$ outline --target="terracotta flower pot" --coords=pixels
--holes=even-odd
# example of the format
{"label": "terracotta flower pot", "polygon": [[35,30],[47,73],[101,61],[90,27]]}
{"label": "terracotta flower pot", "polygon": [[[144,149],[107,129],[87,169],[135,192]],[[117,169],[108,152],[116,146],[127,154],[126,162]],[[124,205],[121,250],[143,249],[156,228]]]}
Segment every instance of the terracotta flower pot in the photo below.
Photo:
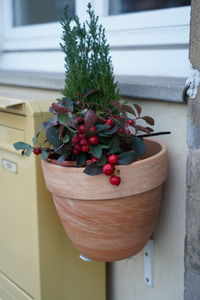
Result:
{"label": "terracotta flower pot", "polygon": [[162,185],[166,178],[167,174],[167,157],[166,146],[161,142],[154,140],[145,140],[147,150],[144,158],[129,165],[122,165],[118,166],[122,180],[120,186],[112,186],[109,182],[109,177],[103,174],[95,176],[90,176],[83,173],[83,168],[69,167],[65,167],[42,161],[42,165],[45,179],[48,190],[52,193],[54,202],[59,216],[66,232],[75,248],[83,255],[97,261],[114,261],[123,259],[134,255],[141,251],[151,236],[155,227],[159,211],[162,189]]}

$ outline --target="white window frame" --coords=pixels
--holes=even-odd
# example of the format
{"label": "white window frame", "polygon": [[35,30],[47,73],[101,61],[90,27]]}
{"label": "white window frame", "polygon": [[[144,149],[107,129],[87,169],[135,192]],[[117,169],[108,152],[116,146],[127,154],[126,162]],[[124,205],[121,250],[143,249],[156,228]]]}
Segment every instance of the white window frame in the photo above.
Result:
{"label": "white window frame", "polygon": [[[174,45],[189,44],[189,33],[190,7],[184,7],[164,9],[118,15],[108,16],[108,0],[93,0],[92,4],[97,14],[100,17],[100,21],[106,29],[106,34],[111,47],[129,47],[169,45]],[[3,39],[3,50],[8,51],[48,49],[48,50],[59,49],[59,45],[61,33],[61,27],[58,22],[24,26],[12,27],[12,0],[0,0],[3,4],[3,26],[4,30]],[[82,21],[86,18],[86,7],[89,0],[76,0],[76,12]]]}

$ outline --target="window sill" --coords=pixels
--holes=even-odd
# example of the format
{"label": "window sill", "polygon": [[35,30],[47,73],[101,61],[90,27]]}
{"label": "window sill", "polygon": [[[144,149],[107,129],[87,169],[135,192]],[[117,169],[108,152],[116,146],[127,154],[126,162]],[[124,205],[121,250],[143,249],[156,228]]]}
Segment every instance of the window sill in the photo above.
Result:
{"label": "window sill", "polygon": [[[123,96],[129,97],[137,99],[148,99],[165,101],[170,102],[184,103],[182,96],[184,91],[186,78],[170,77],[163,77],[141,76],[122,76],[116,76],[119,83],[120,93]],[[52,90],[59,90],[63,89],[64,85],[64,74],[58,73],[33,72],[11,71],[0,71],[0,84],[3,85],[17,86],[33,88],[38,88]]]}

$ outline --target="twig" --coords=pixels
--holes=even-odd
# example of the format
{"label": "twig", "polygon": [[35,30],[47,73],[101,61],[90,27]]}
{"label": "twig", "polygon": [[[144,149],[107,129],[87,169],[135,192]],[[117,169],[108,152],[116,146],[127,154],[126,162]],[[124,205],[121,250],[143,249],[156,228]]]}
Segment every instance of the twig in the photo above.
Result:
{"label": "twig", "polygon": [[171,132],[169,131],[165,132],[160,132],[145,134],[135,136],[137,137],[148,137],[160,135],[171,134]]}

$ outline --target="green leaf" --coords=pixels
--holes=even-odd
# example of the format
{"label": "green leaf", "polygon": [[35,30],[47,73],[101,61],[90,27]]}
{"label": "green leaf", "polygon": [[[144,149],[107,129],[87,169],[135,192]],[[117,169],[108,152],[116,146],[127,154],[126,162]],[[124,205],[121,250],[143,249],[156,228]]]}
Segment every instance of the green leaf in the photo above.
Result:
{"label": "green leaf", "polygon": [[85,165],[86,161],[86,153],[82,152],[80,152],[77,156],[77,167],[83,167]]}
{"label": "green leaf", "polygon": [[52,145],[56,147],[58,147],[63,143],[59,140],[58,133],[58,129],[54,127],[49,127],[48,129],[47,127],[46,133],[47,141],[48,141],[50,145]]}
{"label": "green leaf", "polygon": [[64,125],[68,125],[68,115],[66,114],[59,114],[58,116],[58,120],[60,124]]}
{"label": "green leaf", "polygon": [[96,127],[98,132],[104,131],[105,130],[109,128],[110,126],[111,125],[99,124],[94,127]]}
{"label": "green leaf", "polygon": [[126,165],[132,163],[134,160],[135,162],[136,157],[136,153],[135,155],[134,151],[127,151],[129,152],[125,152],[119,155],[119,156],[118,164],[122,165],[120,164]]}
{"label": "green leaf", "polygon": [[14,148],[17,150],[27,150],[32,149],[32,146],[30,144],[22,142],[17,142],[13,144]]}
{"label": "green leaf", "polygon": [[42,128],[39,128],[36,134],[33,138],[32,141],[34,146],[37,142],[37,139],[40,133],[44,128],[45,127],[40,127]]}
{"label": "green leaf", "polygon": [[117,132],[119,128],[120,127],[116,124],[113,128],[105,131],[103,132],[107,135],[111,135],[116,132]]}
{"label": "green leaf", "polygon": [[62,141],[63,143],[67,143],[68,142],[70,137],[68,133],[67,132],[63,138],[62,136]]}
{"label": "green leaf", "polygon": [[102,167],[97,166],[96,163],[94,163],[88,166],[84,169],[84,173],[88,175],[94,176],[102,173]]}
{"label": "green leaf", "polygon": [[68,111],[73,111],[73,101],[70,99],[65,97],[60,100],[60,104],[68,109]]}
{"label": "green leaf", "polygon": [[144,141],[140,138],[136,137],[133,139],[132,148],[135,152],[137,155],[138,156],[143,156],[145,152],[145,146]]}
{"label": "green leaf", "polygon": [[110,152],[112,153],[116,153],[120,151],[122,149],[118,146],[120,146],[120,140],[117,136],[113,138],[109,144]]}
{"label": "green leaf", "polygon": [[105,156],[102,156],[96,163],[97,166],[101,166],[102,167],[105,163],[106,165],[107,159]]}
{"label": "green leaf", "polygon": [[100,158],[102,154],[102,150],[101,146],[97,145],[93,146],[91,146],[90,151],[90,153],[94,156],[99,159]]}
{"label": "green leaf", "polygon": [[97,145],[103,149],[108,149],[110,147],[107,145],[103,144],[99,144]]}
{"label": "green leaf", "polygon": [[32,152],[32,147],[30,146],[29,148],[24,150],[23,154],[26,156],[30,156]]}
{"label": "green leaf", "polygon": [[42,151],[41,156],[42,160],[46,160],[47,159],[49,155],[49,151],[45,150],[47,149],[42,149]]}
{"label": "green leaf", "polygon": [[68,156],[70,154],[67,153],[65,153],[59,157],[57,161],[58,164],[61,164],[64,160],[65,162],[65,160]]}

